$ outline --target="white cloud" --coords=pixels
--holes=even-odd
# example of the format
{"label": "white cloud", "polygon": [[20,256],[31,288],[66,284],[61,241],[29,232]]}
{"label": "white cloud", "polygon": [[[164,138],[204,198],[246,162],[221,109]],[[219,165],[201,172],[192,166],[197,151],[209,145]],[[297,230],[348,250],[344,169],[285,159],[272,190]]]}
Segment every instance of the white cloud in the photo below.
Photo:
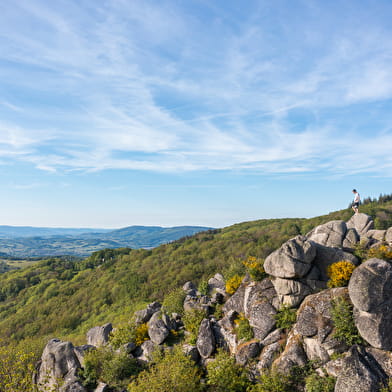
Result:
{"label": "white cloud", "polygon": [[[268,172],[341,172],[354,166],[359,152],[367,155],[354,170],[382,172],[390,165],[390,132],[391,120],[384,108],[379,123],[370,136],[362,130],[359,119],[354,119],[347,132],[348,120],[333,117],[342,108],[351,116],[358,116],[355,105],[386,101],[392,99],[392,74],[390,64],[392,55],[391,32],[373,22],[359,33],[353,17],[336,21],[336,32],[330,35],[330,20],[321,21],[318,27],[312,18],[290,21],[261,6],[245,20],[233,18],[218,8],[204,20],[169,2],[122,1],[105,3],[91,10],[76,2],[64,4],[29,1],[6,8],[0,28],[1,60],[15,63],[14,67],[3,66],[4,83],[36,94],[28,103],[0,100],[4,111],[15,112],[21,107],[20,118],[9,115],[7,122],[0,125],[0,158],[26,160],[42,170],[94,170],[117,169],[163,171],[208,170],[262,170]],[[321,10],[303,7],[302,11],[306,17]],[[48,106],[35,104],[35,97],[46,101]]]}

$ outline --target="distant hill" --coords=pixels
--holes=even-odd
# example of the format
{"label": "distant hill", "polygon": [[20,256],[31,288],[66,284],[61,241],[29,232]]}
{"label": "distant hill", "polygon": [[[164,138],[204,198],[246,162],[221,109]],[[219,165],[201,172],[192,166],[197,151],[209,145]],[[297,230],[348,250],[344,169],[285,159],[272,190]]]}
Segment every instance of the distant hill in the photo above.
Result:
{"label": "distant hill", "polygon": [[166,228],[155,226],[131,226],[116,230],[94,229],[71,229],[0,226],[0,254],[2,258],[12,257],[23,258],[29,258],[68,255],[83,257],[89,256],[92,252],[107,248],[152,248],[178,239],[187,236],[210,229],[209,227],[189,226],[185,226]]}

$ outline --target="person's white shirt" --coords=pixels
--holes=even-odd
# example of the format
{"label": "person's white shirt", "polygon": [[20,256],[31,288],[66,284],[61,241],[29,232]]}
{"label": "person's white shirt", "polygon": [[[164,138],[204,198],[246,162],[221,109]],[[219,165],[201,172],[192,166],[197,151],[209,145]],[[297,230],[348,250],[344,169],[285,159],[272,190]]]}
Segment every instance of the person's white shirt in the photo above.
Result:
{"label": "person's white shirt", "polygon": [[360,201],[360,196],[358,192],[355,194],[354,202],[357,203],[361,202]]}

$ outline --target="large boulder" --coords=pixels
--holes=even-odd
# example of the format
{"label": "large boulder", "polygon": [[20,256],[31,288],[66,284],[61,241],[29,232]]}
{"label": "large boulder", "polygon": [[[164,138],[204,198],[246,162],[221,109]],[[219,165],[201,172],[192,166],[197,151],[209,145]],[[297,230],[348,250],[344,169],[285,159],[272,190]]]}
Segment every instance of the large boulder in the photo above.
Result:
{"label": "large boulder", "polygon": [[298,280],[291,279],[275,278],[272,281],[275,289],[278,295],[279,300],[281,304],[287,305],[291,307],[294,307],[300,304],[304,298],[312,292],[312,288],[306,284]]}
{"label": "large boulder", "polygon": [[372,219],[369,215],[362,213],[358,213],[353,215],[347,223],[347,228],[355,228],[359,235],[363,235],[367,233],[370,230],[374,228],[374,223]]}
{"label": "large boulder", "polygon": [[264,263],[264,268],[267,273],[275,277],[286,278],[300,278],[306,276],[310,270],[314,259],[316,255],[316,248],[315,244],[304,236],[298,236],[285,242],[282,246],[267,257]]}
{"label": "large boulder", "polygon": [[225,282],[224,277],[220,274],[218,273],[208,280],[208,286],[209,294],[214,294],[215,291],[220,292],[218,293],[224,294],[226,293],[225,286]]}
{"label": "large boulder", "polygon": [[342,247],[344,238],[346,237],[347,227],[345,222],[341,220],[335,220],[318,226],[314,229],[307,235],[308,239],[318,244],[330,247]]}
{"label": "large boulder", "polygon": [[303,301],[297,313],[297,322],[294,330],[303,337],[303,346],[309,360],[317,360],[322,363],[328,362],[332,354],[344,352],[347,347],[339,341],[333,337],[334,325],[332,319],[331,311],[333,301],[339,298],[348,298],[348,288],[332,288],[316,294],[310,295]]}
{"label": "large boulder", "polygon": [[385,350],[392,350],[392,331],[390,327],[392,322],[392,264],[383,260],[373,258],[367,261],[355,269],[351,277],[348,287],[350,298],[354,306],[354,313],[355,323],[361,336],[373,347]]}
{"label": "large boulder", "polygon": [[72,391],[77,392],[85,392],[85,390],[79,382],[77,376],[78,371],[81,367],[80,363],[75,353],[74,348],[71,342],[65,342],[58,339],[51,339],[44,349],[41,360],[34,378],[34,382],[37,386],[39,391],[57,390],[59,383],[61,386],[59,390],[61,392],[68,392]]}
{"label": "large boulder", "polygon": [[154,313],[158,312],[161,308],[161,304],[157,302],[154,302],[149,304],[146,308],[139,311],[135,312],[135,322],[139,324],[148,322]]}
{"label": "large boulder", "polygon": [[242,283],[233,295],[227,300],[222,309],[224,313],[228,313],[230,311],[234,311],[238,313],[240,313],[244,312],[244,308],[245,292],[247,285],[247,283]]}
{"label": "large boulder", "polygon": [[169,336],[170,332],[167,326],[164,321],[163,321],[161,312],[155,312],[151,318],[148,323],[148,334],[152,342],[159,345],[163,343],[168,336]]}
{"label": "large boulder", "polygon": [[381,386],[386,382],[387,376],[373,356],[369,355],[363,347],[357,346],[353,346],[349,351],[348,355],[342,360],[342,367],[340,372],[338,373],[335,388],[335,392],[374,392],[379,391]]}
{"label": "large boulder", "polygon": [[261,348],[261,346],[258,340],[253,340],[242,344],[237,347],[237,349],[235,357],[237,363],[243,366],[245,366],[249,361],[250,360],[258,356],[260,352]]}
{"label": "large boulder", "polygon": [[87,344],[92,346],[99,347],[104,345],[108,343],[111,331],[113,330],[112,323],[108,323],[102,326],[98,326],[91,329],[87,332]]}
{"label": "large boulder", "polygon": [[281,349],[281,345],[278,341],[268,345],[263,348],[261,353],[259,357],[259,361],[257,364],[257,368],[261,371],[265,370],[266,369],[270,369],[274,360]]}
{"label": "large boulder", "polygon": [[209,319],[203,319],[200,326],[197,340],[196,345],[201,357],[205,359],[211,356],[215,350],[216,343],[215,336],[212,324]]}
{"label": "large boulder", "polygon": [[279,356],[273,363],[274,369],[280,373],[289,374],[292,368],[299,366],[304,366],[307,362],[307,357],[303,347],[303,340],[301,336],[292,330],[289,334],[285,348],[283,352]]}

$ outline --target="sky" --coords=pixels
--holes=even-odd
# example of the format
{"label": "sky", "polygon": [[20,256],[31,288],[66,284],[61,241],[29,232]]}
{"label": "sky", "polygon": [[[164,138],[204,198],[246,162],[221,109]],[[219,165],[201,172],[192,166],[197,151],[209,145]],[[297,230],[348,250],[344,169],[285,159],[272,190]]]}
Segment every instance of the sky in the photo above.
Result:
{"label": "sky", "polygon": [[363,198],[392,193],[392,2],[388,0],[302,0],[237,1],[231,0],[55,0],[3,0],[0,8],[0,224],[60,227],[92,227],[115,228],[133,225],[199,225],[218,227],[255,219],[289,217],[312,217],[347,207],[352,199],[352,189],[356,187]]}

